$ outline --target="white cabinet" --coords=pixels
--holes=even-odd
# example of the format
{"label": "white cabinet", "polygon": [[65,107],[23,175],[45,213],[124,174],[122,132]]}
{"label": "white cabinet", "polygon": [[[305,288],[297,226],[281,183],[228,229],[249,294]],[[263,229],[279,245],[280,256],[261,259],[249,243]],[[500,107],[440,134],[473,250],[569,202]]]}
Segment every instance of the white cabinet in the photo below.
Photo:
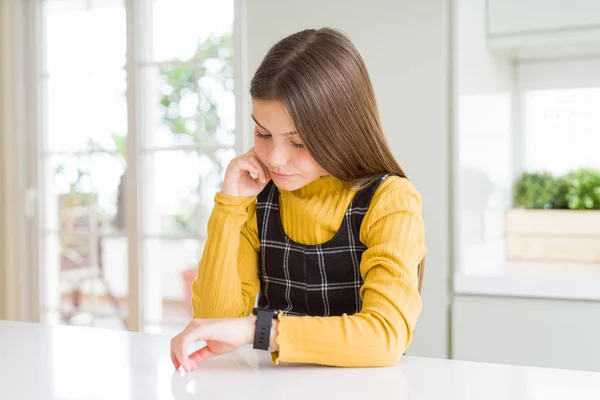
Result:
{"label": "white cabinet", "polygon": [[488,34],[492,36],[523,35],[541,33],[550,31],[579,30],[594,28],[600,28],[600,1],[596,0],[488,0]]}
{"label": "white cabinet", "polygon": [[556,368],[561,368],[600,371],[600,347],[597,342],[600,337],[600,302],[533,298],[456,295],[452,308],[452,359]]}
{"label": "white cabinet", "polygon": [[600,54],[600,0],[488,0],[486,10],[488,48],[493,50],[503,52],[514,58],[532,58]]}

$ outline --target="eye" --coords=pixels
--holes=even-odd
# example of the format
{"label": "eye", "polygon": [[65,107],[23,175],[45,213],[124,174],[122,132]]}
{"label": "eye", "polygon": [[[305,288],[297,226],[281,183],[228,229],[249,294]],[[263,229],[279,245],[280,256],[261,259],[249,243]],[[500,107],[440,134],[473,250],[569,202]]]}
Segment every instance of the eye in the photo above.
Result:
{"label": "eye", "polygon": [[267,139],[271,137],[271,135],[269,134],[262,134],[257,130],[255,130],[255,133],[256,137],[263,139]]}
{"label": "eye", "polygon": [[296,148],[305,148],[304,144],[303,144],[292,142],[292,146]]}

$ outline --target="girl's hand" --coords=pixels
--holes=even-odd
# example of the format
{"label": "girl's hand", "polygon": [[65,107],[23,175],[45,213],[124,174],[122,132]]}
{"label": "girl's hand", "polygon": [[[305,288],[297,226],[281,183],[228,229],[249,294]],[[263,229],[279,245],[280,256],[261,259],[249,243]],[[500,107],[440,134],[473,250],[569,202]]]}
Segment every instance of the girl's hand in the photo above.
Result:
{"label": "girl's hand", "polygon": [[[187,373],[188,372],[196,369],[197,364],[209,358],[222,354],[228,353],[243,345],[253,343],[256,317],[248,317],[246,318],[212,319],[195,319],[191,321],[185,329],[171,340],[171,358],[174,366],[177,370],[181,365]],[[191,343],[202,340],[206,341],[206,346],[188,356],[188,349]]]}
{"label": "girl's hand", "polygon": [[[222,188],[221,193],[231,196],[252,197],[258,195],[267,184],[271,178],[268,170],[258,159],[253,147],[248,152],[232,160],[229,164],[226,171]],[[250,174],[252,173],[256,178],[255,180]]]}

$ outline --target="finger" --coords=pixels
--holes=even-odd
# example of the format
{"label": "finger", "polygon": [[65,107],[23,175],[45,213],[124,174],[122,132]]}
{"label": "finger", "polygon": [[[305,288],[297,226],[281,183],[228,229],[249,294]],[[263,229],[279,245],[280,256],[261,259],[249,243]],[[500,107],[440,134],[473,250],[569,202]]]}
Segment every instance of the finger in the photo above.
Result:
{"label": "finger", "polygon": [[271,179],[270,173],[268,168],[255,154],[255,158],[260,166],[262,167],[265,172],[266,175],[268,179]]}
{"label": "finger", "polygon": [[180,334],[174,337],[171,341],[171,358],[174,366],[178,369],[182,366],[184,370],[186,370],[186,366],[181,358],[180,359],[179,352],[175,350],[180,346],[180,342],[181,332]]}
{"label": "finger", "polygon": [[190,336],[190,334],[184,330],[184,331],[174,338],[172,344],[172,353],[179,365],[183,367],[185,372],[189,372],[191,369],[191,364],[187,352],[192,340],[188,339]]}
{"label": "finger", "polygon": [[246,159],[245,162],[250,166],[248,169],[251,178],[256,181],[256,183],[263,185],[268,181],[267,175],[264,169],[258,161],[254,159]]}
{"label": "finger", "polygon": [[269,176],[267,171],[263,164],[256,158],[253,158],[248,160],[248,161],[255,169],[259,171],[258,176],[259,181],[262,183],[266,183],[268,180],[267,176]]}
{"label": "finger", "polygon": [[198,364],[204,361],[217,355],[218,354],[214,352],[207,346],[206,346],[202,348],[193,353],[189,356],[191,360]]}
{"label": "finger", "polygon": [[240,171],[244,171],[251,172],[258,175],[259,173],[259,169],[250,162],[249,160],[243,159],[244,160],[239,160],[237,166]]}
{"label": "finger", "polygon": [[253,160],[257,162],[252,164],[258,168],[263,170],[267,179],[270,179],[270,175],[268,171],[268,168],[262,163],[258,157],[254,147],[251,147],[241,158],[245,160]]}
{"label": "finger", "polygon": [[198,320],[194,320],[188,325],[180,335],[180,343],[176,346],[175,351],[177,358],[184,367],[187,373],[188,372],[195,369],[196,362],[190,359],[188,352],[189,346],[194,342],[203,340],[206,341],[211,339],[210,324],[197,324]]}
{"label": "finger", "polygon": [[263,164],[256,154],[253,154],[244,159],[246,160],[257,169],[261,172],[263,173],[260,177],[259,175],[260,180],[262,183],[266,183],[271,178],[268,169],[265,164]]}
{"label": "finger", "polygon": [[172,351],[171,352],[171,359],[176,370],[178,370],[179,369],[181,365],[177,359]]}
{"label": "finger", "polygon": [[256,157],[256,161],[264,173],[264,183],[268,182],[271,178],[269,171],[265,164],[262,163],[258,157]]}

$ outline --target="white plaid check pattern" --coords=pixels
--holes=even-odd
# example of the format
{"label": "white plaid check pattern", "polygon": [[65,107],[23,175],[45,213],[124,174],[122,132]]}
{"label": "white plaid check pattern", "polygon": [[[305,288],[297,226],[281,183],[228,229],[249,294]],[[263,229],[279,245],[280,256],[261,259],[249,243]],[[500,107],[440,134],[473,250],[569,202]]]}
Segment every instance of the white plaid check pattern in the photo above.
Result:
{"label": "white plaid check pattern", "polygon": [[294,242],[285,233],[281,222],[279,210],[279,193],[277,187],[271,181],[258,196],[256,208],[261,250],[259,274],[261,287],[258,303],[260,307],[280,310],[287,315],[333,316],[345,314],[351,315],[360,311],[362,306],[360,291],[363,282],[360,272],[360,262],[366,247],[360,240],[360,226],[369,206],[372,196],[379,185],[388,175],[383,175],[378,181],[357,192],[346,212],[340,229],[332,239],[322,244],[311,246]]}

